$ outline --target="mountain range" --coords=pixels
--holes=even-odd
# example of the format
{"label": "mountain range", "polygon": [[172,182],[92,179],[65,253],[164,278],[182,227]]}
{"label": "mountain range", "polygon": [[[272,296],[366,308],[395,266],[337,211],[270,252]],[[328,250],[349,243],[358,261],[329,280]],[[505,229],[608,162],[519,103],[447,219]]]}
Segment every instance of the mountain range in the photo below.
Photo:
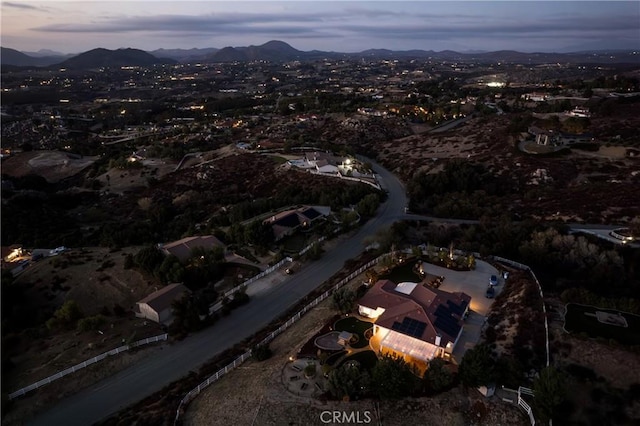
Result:
{"label": "mountain range", "polygon": [[52,66],[73,69],[88,69],[104,67],[143,66],[158,64],[193,63],[214,63],[259,61],[282,62],[296,60],[329,59],[429,59],[452,61],[486,63],[502,62],[539,64],[544,63],[640,63],[640,55],[631,51],[609,51],[562,53],[526,53],[514,51],[470,52],[419,50],[396,51],[384,49],[371,49],[355,53],[328,52],[322,51],[301,51],[282,41],[273,40],[258,46],[193,49],[160,49],[149,52],[132,48],[112,50],[98,48],[76,55],[56,56],[56,52],[44,50],[29,54],[8,48],[2,47],[0,54],[0,62],[1,66],[40,67]]}

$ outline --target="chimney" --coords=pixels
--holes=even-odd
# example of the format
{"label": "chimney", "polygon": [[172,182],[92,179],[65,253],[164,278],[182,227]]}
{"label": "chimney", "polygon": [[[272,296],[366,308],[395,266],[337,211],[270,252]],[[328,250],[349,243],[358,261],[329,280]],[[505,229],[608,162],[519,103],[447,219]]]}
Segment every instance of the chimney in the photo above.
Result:
{"label": "chimney", "polygon": [[440,346],[441,342],[441,337],[438,333],[435,338],[435,344],[436,346]]}

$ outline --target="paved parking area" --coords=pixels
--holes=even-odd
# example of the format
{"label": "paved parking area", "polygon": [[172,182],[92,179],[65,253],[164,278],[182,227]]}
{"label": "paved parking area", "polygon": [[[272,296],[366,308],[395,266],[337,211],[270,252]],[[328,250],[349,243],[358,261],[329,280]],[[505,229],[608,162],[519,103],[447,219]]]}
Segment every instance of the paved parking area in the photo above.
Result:
{"label": "paved parking area", "polygon": [[467,349],[474,347],[480,339],[482,329],[486,321],[486,317],[489,312],[494,299],[488,299],[484,296],[489,283],[490,275],[497,275],[499,279],[496,289],[496,296],[501,292],[504,286],[504,281],[496,268],[486,262],[477,260],[476,269],[472,271],[454,271],[428,263],[423,264],[426,273],[446,277],[439,289],[449,292],[457,292],[461,291],[471,296],[471,303],[469,315],[465,322],[462,334],[453,352],[454,361],[459,363]]}
{"label": "paved parking area", "polygon": [[[486,299],[485,294],[486,290],[489,285],[489,279],[491,275],[499,275],[498,270],[489,264],[483,261],[476,261],[476,270],[470,271],[453,271],[446,268],[427,263],[424,264],[424,269],[427,273],[439,276],[444,276],[445,279],[439,289],[449,292],[457,292],[461,291],[466,293],[472,297],[471,304],[471,310],[483,316],[487,315],[490,309],[493,299]],[[499,283],[496,289],[496,296],[499,294],[504,286],[504,280],[499,276]]]}

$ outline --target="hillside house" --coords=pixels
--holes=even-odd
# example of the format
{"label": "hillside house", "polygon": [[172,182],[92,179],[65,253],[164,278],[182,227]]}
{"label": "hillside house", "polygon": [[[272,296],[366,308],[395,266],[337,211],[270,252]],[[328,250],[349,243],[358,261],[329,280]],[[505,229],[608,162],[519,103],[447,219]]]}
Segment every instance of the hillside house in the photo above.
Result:
{"label": "hillside house", "polygon": [[450,357],[463,331],[463,320],[469,308],[471,297],[463,292],[451,293],[432,288],[422,284],[409,282],[395,283],[389,280],[380,280],[357,302],[360,315],[373,319],[373,336],[370,341],[372,348],[382,354],[389,354],[402,357],[407,362],[412,364],[420,371],[424,371],[429,361],[437,357]]}
{"label": "hillside house", "polygon": [[166,244],[159,244],[158,246],[165,255],[174,255],[182,262],[186,261],[191,255],[193,249],[200,248],[207,250],[212,250],[218,247],[225,251],[225,246],[219,239],[212,235],[205,236],[196,236],[188,237]]}
{"label": "hillside house", "polygon": [[310,227],[314,222],[326,218],[331,212],[331,208],[324,206],[305,206],[298,208],[281,212],[263,221],[263,223],[272,225],[274,236],[276,241],[294,233],[297,229]]}
{"label": "hillside house", "polygon": [[137,302],[134,311],[136,317],[143,318],[165,325],[170,325],[173,320],[173,314],[172,305],[174,301],[179,300],[186,294],[190,294],[190,290],[182,284],[178,283],[174,283],[166,286],[152,293],[143,299]]}

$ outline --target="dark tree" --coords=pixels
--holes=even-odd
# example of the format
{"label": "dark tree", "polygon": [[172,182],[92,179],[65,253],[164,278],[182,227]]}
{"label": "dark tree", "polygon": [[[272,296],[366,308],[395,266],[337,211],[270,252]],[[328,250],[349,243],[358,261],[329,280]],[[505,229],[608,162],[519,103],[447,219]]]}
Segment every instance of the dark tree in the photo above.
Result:
{"label": "dark tree", "polygon": [[445,368],[445,362],[440,358],[435,358],[429,363],[429,367],[424,376],[424,383],[427,391],[433,393],[437,393],[448,389],[454,382],[454,378],[451,372]]}
{"label": "dark tree", "polygon": [[473,388],[489,384],[493,379],[493,370],[494,362],[491,357],[491,350],[487,345],[481,344],[467,351],[462,360],[459,369],[459,375],[460,379],[465,386]]}
{"label": "dark tree", "polygon": [[331,394],[336,398],[345,399],[345,398],[356,399],[365,395],[369,392],[371,385],[371,378],[369,374],[356,366],[349,365],[346,363],[338,368],[333,370],[329,373],[328,384],[328,388]]}
{"label": "dark tree", "polygon": [[373,387],[378,396],[383,399],[398,399],[410,396],[418,392],[421,387],[421,380],[416,376],[414,368],[409,364],[405,362],[402,358],[386,355],[379,360],[373,370]]}
{"label": "dark tree", "polygon": [[562,374],[551,366],[543,369],[540,373],[539,377],[535,379],[533,387],[534,395],[534,402],[536,410],[545,423],[546,423],[556,415],[558,409],[566,399],[565,379]]}
{"label": "dark tree", "polygon": [[332,298],[332,307],[341,313],[346,314],[352,312],[354,308],[356,296],[353,291],[345,287],[338,290],[333,293]]}

